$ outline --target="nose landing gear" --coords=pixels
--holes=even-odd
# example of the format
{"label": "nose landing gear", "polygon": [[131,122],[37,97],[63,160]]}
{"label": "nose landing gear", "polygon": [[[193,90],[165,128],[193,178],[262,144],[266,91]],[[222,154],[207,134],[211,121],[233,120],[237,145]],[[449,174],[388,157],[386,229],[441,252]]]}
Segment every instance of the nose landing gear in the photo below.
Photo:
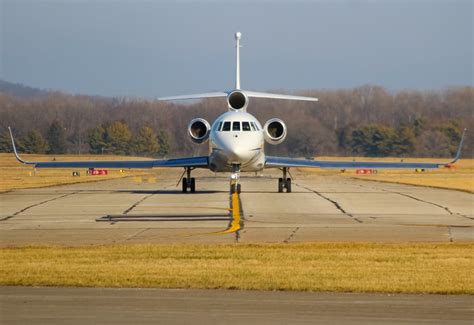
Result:
{"label": "nose landing gear", "polygon": [[232,167],[232,173],[230,181],[230,194],[236,193],[239,194],[241,193],[241,184],[239,183],[240,179],[240,165],[234,164]]}
{"label": "nose landing gear", "polygon": [[278,192],[280,193],[284,192],[284,190],[285,188],[287,193],[291,193],[291,178],[287,177],[287,173],[289,169],[288,167],[283,167],[282,169],[283,173],[283,177],[278,179]]}
{"label": "nose landing gear", "polygon": [[186,177],[182,178],[182,192],[187,194],[188,188],[190,192],[193,193],[195,192],[195,178],[192,178],[191,175],[191,171],[195,168],[190,167],[186,167],[185,169]]}

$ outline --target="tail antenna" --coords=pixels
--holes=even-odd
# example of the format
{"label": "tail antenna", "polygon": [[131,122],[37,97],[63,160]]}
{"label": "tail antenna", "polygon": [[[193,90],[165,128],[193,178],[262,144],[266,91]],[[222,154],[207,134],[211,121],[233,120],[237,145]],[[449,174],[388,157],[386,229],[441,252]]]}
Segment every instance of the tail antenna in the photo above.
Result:
{"label": "tail antenna", "polygon": [[241,89],[240,82],[240,46],[241,48],[240,41],[242,36],[241,32],[237,32],[235,33],[236,47],[236,78],[235,89]]}

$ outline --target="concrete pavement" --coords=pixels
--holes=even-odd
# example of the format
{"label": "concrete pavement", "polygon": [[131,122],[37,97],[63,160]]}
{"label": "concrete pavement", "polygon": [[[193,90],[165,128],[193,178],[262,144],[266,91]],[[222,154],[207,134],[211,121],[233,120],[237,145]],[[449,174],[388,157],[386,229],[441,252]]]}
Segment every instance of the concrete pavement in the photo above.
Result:
{"label": "concrete pavement", "polygon": [[[175,185],[181,171],[173,170],[157,170],[156,183],[143,182],[138,184],[131,178],[37,189],[18,190],[0,194],[0,245],[5,246],[40,244],[82,245],[124,243],[173,243],[294,242],[323,241],[404,242],[457,242],[474,240],[474,195],[462,192],[395,184],[362,181],[336,175],[322,176],[294,171],[293,193],[277,193],[277,171],[266,171],[263,177],[243,175],[240,202],[242,208],[241,229],[238,234],[209,234],[224,231],[231,221],[227,177],[221,176],[215,177],[209,171],[195,171],[193,176],[197,177],[197,193],[182,194]],[[117,220],[97,222],[96,220],[109,215],[127,216],[130,221]]]}
{"label": "concrete pavement", "polygon": [[371,294],[339,293],[276,292],[226,290],[185,290],[137,289],[64,288],[0,287],[0,324],[6,324],[189,324],[379,324],[472,324],[474,317],[474,296]]}

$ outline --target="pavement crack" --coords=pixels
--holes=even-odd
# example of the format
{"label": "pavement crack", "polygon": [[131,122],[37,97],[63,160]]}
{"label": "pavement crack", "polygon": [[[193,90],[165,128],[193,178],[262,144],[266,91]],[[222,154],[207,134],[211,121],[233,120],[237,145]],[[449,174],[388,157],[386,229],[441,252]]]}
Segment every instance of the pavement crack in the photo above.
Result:
{"label": "pavement crack", "polygon": [[136,237],[137,236],[138,236],[150,229],[151,228],[144,228],[146,229],[142,229],[126,238],[124,241],[128,241]]}
{"label": "pavement crack", "polygon": [[[470,217],[462,214],[451,211],[449,207],[433,202],[425,200],[422,199],[408,194],[396,191],[386,190],[387,189],[371,186],[371,188],[385,192],[391,193],[410,198],[419,202],[421,202],[429,204],[440,208],[443,209],[451,215],[456,215],[473,220]],[[368,187],[366,186],[365,186],[363,187]]]}
{"label": "pavement crack", "polygon": [[455,215],[455,213],[453,212],[447,207],[433,202],[421,199],[411,195],[399,192],[382,189],[383,191],[400,195],[401,196],[407,197],[417,201],[429,204],[443,209],[451,215]]}
{"label": "pavement crack", "polygon": [[290,235],[282,242],[287,243],[293,238],[296,233],[300,228],[301,227],[296,227],[290,234]]}
{"label": "pavement crack", "polygon": [[349,213],[342,208],[342,207],[337,201],[333,200],[330,198],[317,191],[307,187],[303,185],[297,184],[295,182],[295,185],[303,188],[314,193],[315,194],[326,200],[330,202],[340,211],[347,216],[353,219],[357,222],[359,223],[363,223],[363,221],[359,219],[350,213]]}
{"label": "pavement crack", "polygon": [[145,196],[130,206],[130,207],[123,211],[123,214],[127,214],[132,210],[135,208],[141,203],[153,195],[157,193],[156,191],[152,193]]}
{"label": "pavement crack", "polygon": [[0,217],[0,222],[3,221],[5,221],[11,219],[20,214],[30,209],[44,204],[50,202],[69,196],[78,193],[76,192],[72,192],[70,193],[64,194],[53,198],[36,203],[28,206],[16,212],[11,215],[1,218]]}

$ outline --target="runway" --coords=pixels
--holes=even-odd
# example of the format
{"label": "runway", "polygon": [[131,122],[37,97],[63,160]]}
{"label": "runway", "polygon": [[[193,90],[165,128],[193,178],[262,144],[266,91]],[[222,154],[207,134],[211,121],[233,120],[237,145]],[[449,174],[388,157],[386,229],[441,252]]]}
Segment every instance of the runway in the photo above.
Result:
{"label": "runway", "polygon": [[83,245],[137,243],[259,243],[332,241],[389,242],[458,242],[474,240],[474,195],[457,191],[357,180],[335,174],[323,176],[311,173],[306,174],[293,169],[293,193],[277,193],[277,179],[280,175],[279,171],[265,171],[264,176],[242,175],[242,193],[238,201],[239,207],[238,220],[229,195],[227,175],[214,176],[211,172],[195,170],[193,174],[197,180],[197,193],[182,194],[176,184],[181,171],[164,169],[157,171],[151,182],[146,177],[140,182],[131,178],[37,189],[18,190],[0,194],[0,246],[10,246],[40,244]]}
{"label": "runway", "polygon": [[344,324],[418,324],[422,323],[441,324],[472,324],[474,300],[472,296],[418,295],[334,293],[275,292],[225,290],[174,290],[150,289],[51,288],[17,287],[0,287],[0,323],[5,324],[82,324],[86,323],[103,324],[236,324],[323,324],[331,323]]}

